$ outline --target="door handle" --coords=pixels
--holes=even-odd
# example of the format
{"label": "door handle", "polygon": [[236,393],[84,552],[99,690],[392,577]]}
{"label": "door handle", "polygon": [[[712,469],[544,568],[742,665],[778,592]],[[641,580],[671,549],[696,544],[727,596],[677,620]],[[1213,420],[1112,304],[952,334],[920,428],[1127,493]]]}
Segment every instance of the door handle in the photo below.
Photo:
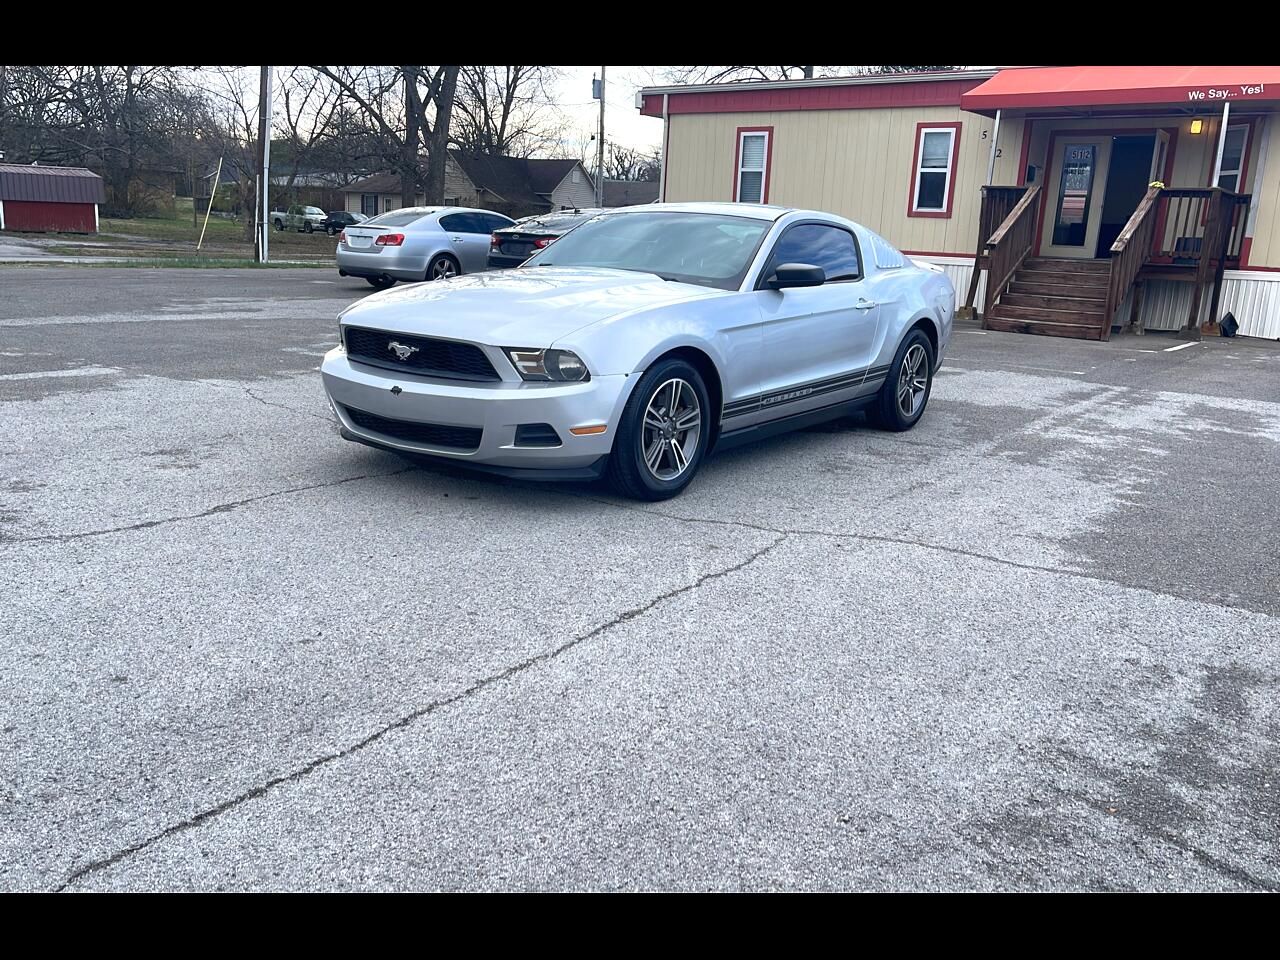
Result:
{"label": "door handle", "polygon": [[855,309],[862,310],[868,310],[874,308],[879,305],[876,302],[867,300],[864,298],[859,298],[858,302],[855,305]]}
{"label": "door handle", "polygon": [[458,237],[456,236],[451,238],[453,242],[466,242],[464,237]]}

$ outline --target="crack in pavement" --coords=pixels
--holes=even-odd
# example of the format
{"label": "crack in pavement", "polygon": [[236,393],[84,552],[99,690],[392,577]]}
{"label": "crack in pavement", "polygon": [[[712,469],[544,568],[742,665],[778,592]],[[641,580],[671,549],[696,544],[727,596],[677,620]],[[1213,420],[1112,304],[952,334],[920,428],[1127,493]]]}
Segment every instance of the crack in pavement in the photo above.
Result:
{"label": "crack in pavement", "polygon": [[203,518],[222,513],[227,513],[244,506],[286,495],[338,486],[362,480],[390,477],[421,469],[417,466],[412,465],[385,473],[367,474],[269,492],[226,503],[216,505],[200,512],[150,520],[118,527],[64,534],[55,534],[7,539],[0,537],[0,545],[53,542],[60,543],[152,528],[178,522]]}
{"label": "crack in pavement", "polygon": [[1025,571],[1053,574],[1113,585],[1162,597],[1166,596],[1228,610],[1244,612],[1277,620],[1273,614],[1247,607],[1186,594],[1160,590],[1145,585],[1133,584],[1080,570],[1020,562],[976,551],[920,540],[878,534],[858,533],[801,528],[779,528],[747,521],[683,516],[644,508],[581,494],[567,494],[578,498],[684,524],[706,524],[736,527],[785,536],[808,536],[895,544],[942,552],[973,559],[982,560]]}
{"label": "crack in pavement", "polygon": [[276,787],[301,780],[317,770],[372,746],[393,732],[404,729],[439,710],[476,696],[489,687],[557,658],[592,639],[645,614],[661,603],[698,589],[707,583],[737,572],[766,556],[788,537],[779,536],[737,563],[702,575],[692,582],[662,593],[647,602],[623,612],[585,633],[549,650],[529,657],[481,679],[459,692],[421,707],[393,721],[346,748],[323,755],[288,773],[275,777],[236,796],[199,812],[140,841],[75,869],[53,892],[63,892],[86,876],[102,871],[171,836],[197,827],[252,800],[263,796]]}
{"label": "crack in pavement", "polygon": [[243,392],[253,399],[264,405],[281,409],[300,415],[311,417],[333,423],[338,423],[333,417],[324,415],[316,414],[294,408],[284,404],[270,401],[255,394],[250,388],[244,387]]}
{"label": "crack in pavement", "polygon": [[[1128,822],[1142,835],[1161,840],[1193,856],[1209,869],[1258,890],[1273,892],[1280,891],[1280,884],[1257,876],[1245,869],[1225,861],[1169,830],[1129,818]],[[1077,801],[1092,809],[1107,812],[1107,805],[1081,792],[1053,787],[1052,790],[1060,796]]]}

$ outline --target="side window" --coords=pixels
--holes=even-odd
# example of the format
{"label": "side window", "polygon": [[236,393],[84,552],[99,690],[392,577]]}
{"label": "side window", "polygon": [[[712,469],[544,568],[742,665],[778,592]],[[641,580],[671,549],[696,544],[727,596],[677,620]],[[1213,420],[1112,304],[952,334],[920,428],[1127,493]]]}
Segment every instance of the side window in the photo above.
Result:
{"label": "side window", "polygon": [[855,280],[862,276],[858,249],[853,235],[847,230],[823,224],[800,224],[789,229],[779,240],[775,248],[766,275],[781,263],[802,263],[823,267],[828,282]]}
{"label": "side window", "polygon": [[461,233],[487,233],[479,219],[478,215],[467,213],[454,213],[440,218],[440,225],[446,232]]}
{"label": "side window", "polygon": [[495,214],[483,214],[482,217],[485,223],[485,232],[490,232],[503,229],[512,225],[513,221],[503,216]]}

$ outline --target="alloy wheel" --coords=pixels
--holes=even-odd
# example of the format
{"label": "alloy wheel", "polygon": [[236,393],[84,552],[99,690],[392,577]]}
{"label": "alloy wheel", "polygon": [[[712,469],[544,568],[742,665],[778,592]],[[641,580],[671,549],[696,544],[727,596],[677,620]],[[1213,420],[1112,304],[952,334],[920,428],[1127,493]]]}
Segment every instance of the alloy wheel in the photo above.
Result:
{"label": "alloy wheel", "polygon": [[433,264],[431,274],[431,279],[435,280],[442,279],[447,279],[456,275],[458,271],[452,260],[446,257],[438,257]]}
{"label": "alloy wheel", "polygon": [[701,410],[697,393],[688,382],[679,377],[664,382],[655,389],[645,409],[643,426],[640,436],[642,458],[651,475],[661,481],[675,480],[685,472],[697,451],[701,432]]}
{"label": "alloy wheel", "polygon": [[900,368],[897,385],[897,402],[899,411],[904,418],[909,420],[917,414],[923,405],[928,387],[928,361],[926,352],[921,344],[917,343],[910,347],[904,357]]}

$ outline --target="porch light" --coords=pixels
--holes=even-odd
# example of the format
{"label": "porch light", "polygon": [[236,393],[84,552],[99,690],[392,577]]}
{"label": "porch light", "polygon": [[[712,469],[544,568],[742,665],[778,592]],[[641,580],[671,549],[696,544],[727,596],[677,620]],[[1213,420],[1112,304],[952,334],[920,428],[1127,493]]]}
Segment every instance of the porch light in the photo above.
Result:
{"label": "porch light", "polygon": [[1193,135],[1198,135],[1202,133],[1204,128],[1203,120],[1199,119],[1193,119],[1190,128],[1190,133]]}

